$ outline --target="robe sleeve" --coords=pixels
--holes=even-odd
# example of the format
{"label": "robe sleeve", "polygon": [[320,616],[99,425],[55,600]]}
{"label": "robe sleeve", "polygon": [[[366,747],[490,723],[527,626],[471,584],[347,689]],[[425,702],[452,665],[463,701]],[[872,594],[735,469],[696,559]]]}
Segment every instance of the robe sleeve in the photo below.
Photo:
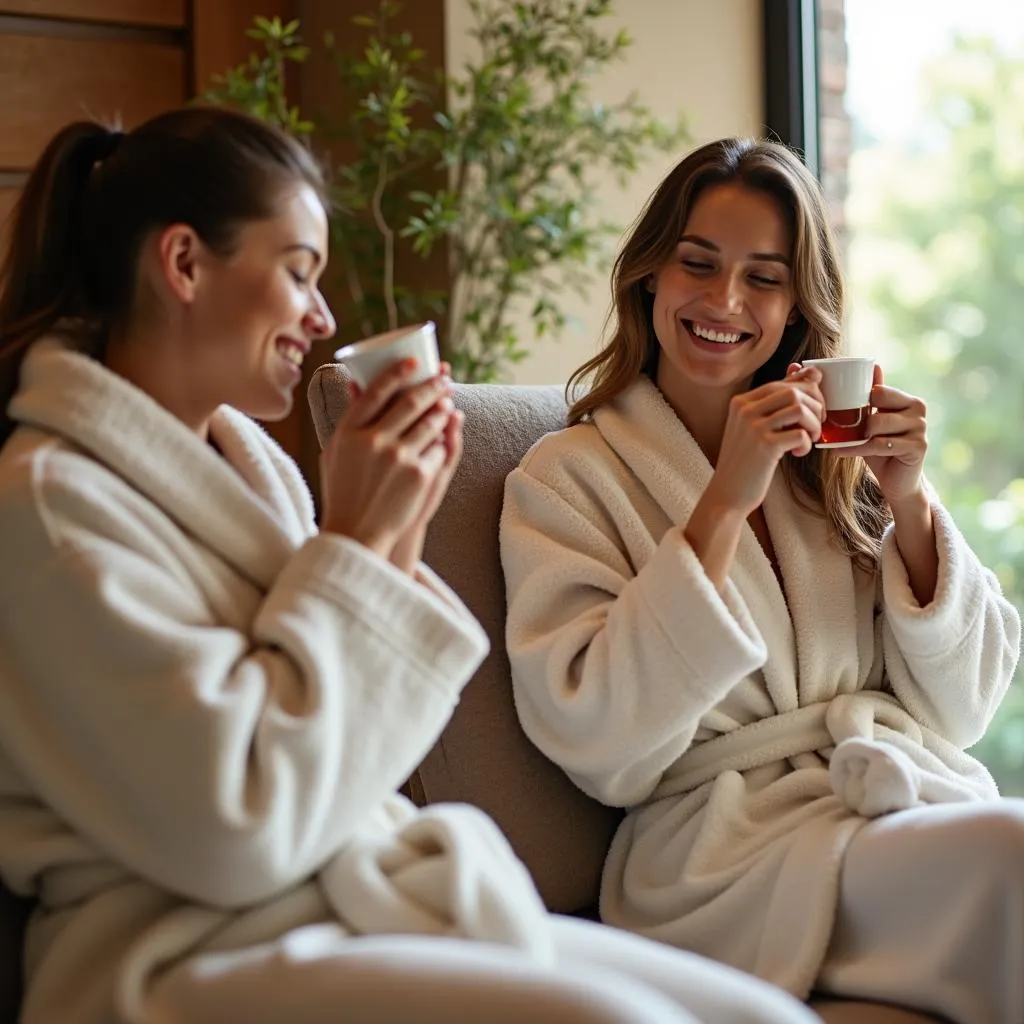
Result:
{"label": "robe sleeve", "polygon": [[922,609],[913,593],[892,525],[883,537],[881,557],[883,607],[882,638],[885,667],[892,691],[915,718],[960,748],[970,747],[983,736],[1010,684],[1019,657],[1020,615],[1003,596],[997,578],[981,564],[944,508],[934,501],[932,507],[939,563],[937,586],[933,601]]}
{"label": "robe sleeve", "polygon": [[520,467],[507,478],[501,529],[501,550],[508,596],[507,639],[517,711],[527,736],[586,793],[609,805],[628,806],[643,802],[653,791],[664,773],[689,747],[700,720],[730,689],[765,662],[766,648],[738,592],[730,584],[721,597],[678,527],[668,531],[643,567],[635,572],[593,498],[567,484],[563,492]]}
{"label": "robe sleeve", "polygon": [[95,480],[78,482],[36,480],[33,502],[0,502],[0,561],[7,571],[27,567],[19,585],[0,588],[0,737],[14,765],[50,807],[99,850],[147,880],[190,900],[230,909],[264,900],[310,875],[365,825],[367,814],[404,781],[441,733],[464,685],[487,651],[487,637],[452,593],[439,596],[350,539],[313,535],[286,563],[245,628],[227,627],[205,599],[216,578],[200,587],[160,545],[197,542],[140,529],[130,510],[95,490]]}

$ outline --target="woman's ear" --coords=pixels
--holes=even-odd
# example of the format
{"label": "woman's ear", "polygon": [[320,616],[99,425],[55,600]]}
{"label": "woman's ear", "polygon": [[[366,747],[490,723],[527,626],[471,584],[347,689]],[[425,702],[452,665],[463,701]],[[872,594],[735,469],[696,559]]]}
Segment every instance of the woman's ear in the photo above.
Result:
{"label": "woman's ear", "polygon": [[656,282],[653,274],[648,274],[644,280],[644,286],[649,293],[654,294],[656,291]]}
{"label": "woman's ear", "polygon": [[177,299],[186,304],[192,304],[198,288],[204,245],[192,226],[178,223],[170,225],[163,229],[155,240],[155,260],[162,283]]}
{"label": "woman's ear", "polygon": [[794,305],[789,314],[786,321],[787,325],[792,325],[797,322],[800,316],[800,312],[798,307]]}

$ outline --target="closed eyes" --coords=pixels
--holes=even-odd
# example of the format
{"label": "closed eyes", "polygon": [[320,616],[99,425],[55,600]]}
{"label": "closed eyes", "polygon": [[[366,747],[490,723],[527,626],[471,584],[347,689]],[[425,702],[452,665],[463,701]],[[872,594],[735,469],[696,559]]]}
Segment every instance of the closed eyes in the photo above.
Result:
{"label": "closed eyes", "polygon": [[[693,259],[683,258],[681,261],[682,265],[693,272],[706,272],[715,270],[713,265],[707,262]],[[781,285],[781,280],[762,274],[749,274],[750,280],[759,285],[769,287]]]}

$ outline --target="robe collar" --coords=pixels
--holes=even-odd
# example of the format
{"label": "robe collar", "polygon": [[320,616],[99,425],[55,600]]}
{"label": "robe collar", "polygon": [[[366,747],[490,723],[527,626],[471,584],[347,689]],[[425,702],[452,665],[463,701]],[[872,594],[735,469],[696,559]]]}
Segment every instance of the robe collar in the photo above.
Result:
{"label": "robe collar", "polygon": [[220,406],[211,420],[210,436],[221,455],[151,397],[79,349],[70,337],[58,334],[38,340],[27,353],[21,369],[19,388],[7,411],[14,421],[57,435],[96,458],[175,520],[184,530],[217,553],[245,577],[266,591],[296,548],[315,530],[311,497],[296,468],[257,424],[233,408]]}

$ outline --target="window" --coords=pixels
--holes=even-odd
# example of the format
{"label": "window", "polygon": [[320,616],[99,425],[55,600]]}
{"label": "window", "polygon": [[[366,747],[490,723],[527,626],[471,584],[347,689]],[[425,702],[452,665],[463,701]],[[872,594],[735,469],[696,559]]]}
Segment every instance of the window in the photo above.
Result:
{"label": "window", "polygon": [[[821,178],[843,236],[850,292],[850,347],[855,352],[878,355],[888,382],[925,398],[929,407],[929,477],[981,559],[996,572],[1007,594],[1024,610],[1024,4],[1010,0],[816,0],[817,156]],[[1007,795],[1024,795],[1024,676],[1021,672],[989,733],[975,749]]]}
{"label": "window", "polygon": [[[888,382],[925,398],[930,409],[928,475],[978,555],[999,577],[1008,596],[1024,611],[1024,6],[1014,0],[786,0],[765,0],[766,45],[771,47],[769,8],[788,33],[787,60],[768,79],[768,123],[787,141],[806,148],[809,164],[819,172],[843,241],[850,292],[849,344],[853,352],[878,356]],[[973,750],[991,769],[1005,795],[1024,795],[1024,672],[1020,671],[988,736]]]}

